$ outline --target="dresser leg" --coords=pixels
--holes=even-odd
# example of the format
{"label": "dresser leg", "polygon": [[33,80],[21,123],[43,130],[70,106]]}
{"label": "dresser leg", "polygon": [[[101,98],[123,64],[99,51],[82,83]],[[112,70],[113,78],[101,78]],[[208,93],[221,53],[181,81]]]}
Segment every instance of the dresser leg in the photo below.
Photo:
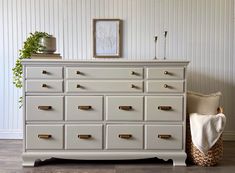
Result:
{"label": "dresser leg", "polygon": [[35,160],[30,158],[27,158],[23,157],[23,161],[22,166],[25,167],[34,167],[35,163]]}
{"label": "dresser leg", "polygon": [[43,161],[52,158],[48,156],[38,156],[41,154],[31,154],[25,153],[23,154],[22,155],[22,162],[23,160],[22,166],[25,167],[33,167],[37,165],[35,164],[39,161]]}
{"label": "dresser leg", "polygon": [[178,156],[174,158],[173,159],[173,165],[176,166],[186,166],[185,160],[186,162],[186,156]]}

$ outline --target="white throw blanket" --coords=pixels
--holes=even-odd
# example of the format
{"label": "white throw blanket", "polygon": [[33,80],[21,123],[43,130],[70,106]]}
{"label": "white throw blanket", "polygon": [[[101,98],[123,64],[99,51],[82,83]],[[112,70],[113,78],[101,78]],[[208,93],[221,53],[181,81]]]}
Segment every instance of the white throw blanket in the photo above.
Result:
{"label": "white throw blanket", "polygon": [[216,143],[223,131],[226,123],[226,118],[224,114],[220,113],[216,115],[201,115],[196,113],[192,113],[191,115],[190,113],[190,125],[192,140],[193,144],[202,152],[205,154],[206,154],[211,147]]}

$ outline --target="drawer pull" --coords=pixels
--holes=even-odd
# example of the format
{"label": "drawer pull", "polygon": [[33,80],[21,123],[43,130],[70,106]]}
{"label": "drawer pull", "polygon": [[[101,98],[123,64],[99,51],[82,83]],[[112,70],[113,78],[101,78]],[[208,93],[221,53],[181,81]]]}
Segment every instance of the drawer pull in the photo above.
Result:
{"label": "drawer pull", "polygon": [[171,138],[171,135],[167,134],[160,134],[159,133],[158,138],[164,139],[168,139]]}
{"label": "drawer pull", "polygon": [[42,84],[42,88],[43,86],[44,88],[49,86],[46,85],[48,84]]}
{"label": "drawer pull", "polygon": [[130,134],[119,134],[118,137],[124,139],[128,139],[132,138],[132,135]]}
{"label": "drawer pull", "polygon": [[38,134],[38,138],[43,139],[48,139],[52,137],[52,135],[48,134]]}
{"label": "drawer pull", "polygon": [[48,71],[44,70],[43,69],[42,74],[47,74],[47,72]]}
{"label": "drawer pull", "polygon": [[89,110],[93,107],[91,106],[78,106],[78,109],[85,110]]}
{"label": "drawer pull", "polygon": [[165,76],[166,75],[170,73],[168,71],[164,71]]}
{"label": "drawer pull", "polygon": [[134,71],[132,71],[131,74],[133,75],[137,75],[139,74]]}
{"label": "drawer pull", "polygon": [[131,84],[131,88],[135,88],[138,89],[139,87],[133,84]]}
{"label": "drawer pull", "polygon": [[158,109],[161,110],[167,110],[165,111],[170,110],[173,108],[170,106],[158,106]]}
{"label": "drawer pull", "polygon": [[170,87],[166,84],[164,84],[164,88],[167,88]]}
{"label": "drawer pull", "polygon": [[78,135],[78,138],[81,139],[89,139],[93,136],[91,135],[84,134],[82,135]]}
{"label": "drawer pull", "polygon": [[76,74],[81,74],[81,72],[80,71],[76,71]]}
{"label": "drawer pull", "polygon": [[51,110],[52,108],[52,106],[38,106],[38,109],[43,110]]}
{"label": "drawer pull", "polygon": [[119,106],[119,109],[124,110],[131,110],[132,108],[132,106]]}
{"label": "drawer pull", "polygon": [[81,84],[77,84],[77,86],[76,87],[81,89],[85,89],[85,87],[80,85]]}

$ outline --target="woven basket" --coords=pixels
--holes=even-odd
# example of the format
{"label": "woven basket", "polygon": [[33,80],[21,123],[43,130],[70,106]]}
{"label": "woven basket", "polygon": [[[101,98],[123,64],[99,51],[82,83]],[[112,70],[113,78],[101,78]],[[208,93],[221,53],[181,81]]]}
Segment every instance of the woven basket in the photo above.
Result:
{"label": "woven basket", "polygon": [[[217,164],[222,158],[223,154],[223,141],[222,134],[218,140],[214,145],[208,152],[207,154],[202,153],[200,150],[195,147],[192,141],[191,137],[190,124],[189,120],[189,116],[187,116],[186,135],[186,145],[187,159],[192,163],[201,166],[213,166]],[[218,108],[218,113],[222,113],[223,111],[223,109],[222,108]]]}

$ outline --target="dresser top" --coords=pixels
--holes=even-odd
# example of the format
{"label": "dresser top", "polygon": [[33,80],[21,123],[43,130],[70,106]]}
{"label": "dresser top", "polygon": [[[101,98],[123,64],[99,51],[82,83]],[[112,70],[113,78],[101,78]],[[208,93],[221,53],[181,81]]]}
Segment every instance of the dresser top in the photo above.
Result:
{"label": "dresser top", "polygon": [[24,59],[22,62],[23,65],[32,64],[39,64],[43,65],[56,64],[65,64],[69,65],[80,64],[90,64],[88,65],[97,64],[107,64],[113,65],[117,64],[128,65],[139,65],[143,64],[150,65],[180,65],[187,66],[189,62],[190,61],[182,60],[152,60],[154,59],[146,60],[136,60],[118,59],[101,59],[83,60],[71,60],[53,59]]}

